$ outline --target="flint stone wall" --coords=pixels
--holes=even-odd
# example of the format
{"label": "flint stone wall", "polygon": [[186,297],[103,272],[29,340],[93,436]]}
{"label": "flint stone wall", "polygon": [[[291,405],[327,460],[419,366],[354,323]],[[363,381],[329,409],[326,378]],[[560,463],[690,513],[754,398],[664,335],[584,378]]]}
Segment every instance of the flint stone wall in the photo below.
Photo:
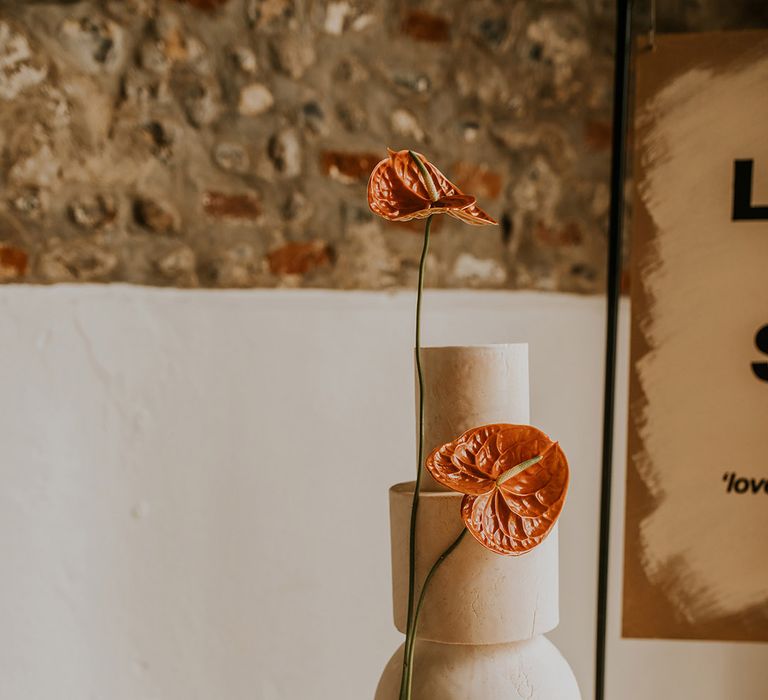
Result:
{"label": "flint stone wall", "polygon": [[359,0],[123,0],[39,2],[0,0],[0,282],[114,282],[191,287],[253,287],[298,286],[375,289],[414,286],[420,245],[420,225],[395,225],[373,218],[365,203],[365,180],[386,147],[420,149],[501,222],[498,227],[474,228],[451,221],[437,221],[428,284],[441,287],[529,288],[589,293],[602,291],[608,200],[613,3],[602,0],[541,1],[437,0],[426,2]]}

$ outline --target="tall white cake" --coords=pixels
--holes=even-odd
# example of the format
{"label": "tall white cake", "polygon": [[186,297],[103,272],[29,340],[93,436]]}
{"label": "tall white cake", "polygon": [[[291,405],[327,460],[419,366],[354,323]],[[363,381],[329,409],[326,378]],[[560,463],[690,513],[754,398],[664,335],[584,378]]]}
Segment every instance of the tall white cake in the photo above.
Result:
{"label": "tall white cake", "polygon": [[[554,645],[542,635],[558,626],[558,543],[556,526],[544,542],[523,556],[497,555],[467,536],[437,571],[427,592],[416,634],[412,700],[581,700],[578,687],[570,667]],[[471,428],[494,423],[529,424],[528,345],[527,344],[423,348],[421,353],[425,390],[425,455]],[[460,515],[461,494],[446,490],[423,467],[416,542],[416,597],[431,566],[465,527]],[[394,616],[397,629],[406,632],[410,513],[414,482],[395,485],[390,491]],[[398,700],[403,654],[402,645],[387,665],[378,686],[375,700]]]}

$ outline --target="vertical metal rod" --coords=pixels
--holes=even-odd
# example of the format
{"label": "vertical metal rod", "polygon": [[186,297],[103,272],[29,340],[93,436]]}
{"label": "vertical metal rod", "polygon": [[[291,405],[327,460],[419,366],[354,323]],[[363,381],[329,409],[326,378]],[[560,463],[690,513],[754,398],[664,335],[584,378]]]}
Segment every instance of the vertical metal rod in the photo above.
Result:
{"label": "vertical metal rod", "polygon": [[607,273],[607,309],[601,482],[596,647],[595,680],[595,700],[605,700],[606,641],[612,482],[617,330],[621,283],[622,235],[624,215],[624,194],[628,113],[628,93],[632,8],[632,0],[617,0],[613,113],[611,184]]}

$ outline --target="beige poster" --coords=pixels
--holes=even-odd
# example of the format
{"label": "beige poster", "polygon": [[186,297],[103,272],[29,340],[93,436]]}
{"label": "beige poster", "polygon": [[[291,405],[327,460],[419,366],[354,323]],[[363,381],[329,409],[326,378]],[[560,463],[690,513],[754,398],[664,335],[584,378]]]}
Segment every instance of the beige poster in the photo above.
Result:
{"label": "beige poster", "polygon": [[634,146],[636,192],[632,236],[632,328],[629,441],[624,573],[623,632],[625,637],[768,641],[768,31],[657,36],[656,49],[638,51]]}

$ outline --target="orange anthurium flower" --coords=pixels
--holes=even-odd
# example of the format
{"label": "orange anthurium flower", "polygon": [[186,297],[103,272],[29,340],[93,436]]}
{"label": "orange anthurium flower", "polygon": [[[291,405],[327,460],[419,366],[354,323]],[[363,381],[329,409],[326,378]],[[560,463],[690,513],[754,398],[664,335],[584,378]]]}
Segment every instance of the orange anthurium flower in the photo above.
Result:
{"label": "orange anthurium flower", "polygon": [[562,510],[568,486],[569,472],[567,461],[559,445],[537,428],[524,425],[494,424],[471,429],[457,439],[434,450],[427,459],[426,466],[435,480],[451,489],[465,494],[460,512],[468,530],[481,544],[495,552],[506,555],[524,554],[542,542],[550,532]]}
{"label": "orange anthurium flower", "polygon": [[445,213],[473,225],[497,224],[497,222],[476,205],[476,197],[463,193],[421,154],[415,153],[421,164],[413,156],[409,150],[395,151],[388,149],[389,156],[377,164],[371,174],[368,184],[368,203],[373,212],[391,221],[405,221],[427,217],[439,213]]}

